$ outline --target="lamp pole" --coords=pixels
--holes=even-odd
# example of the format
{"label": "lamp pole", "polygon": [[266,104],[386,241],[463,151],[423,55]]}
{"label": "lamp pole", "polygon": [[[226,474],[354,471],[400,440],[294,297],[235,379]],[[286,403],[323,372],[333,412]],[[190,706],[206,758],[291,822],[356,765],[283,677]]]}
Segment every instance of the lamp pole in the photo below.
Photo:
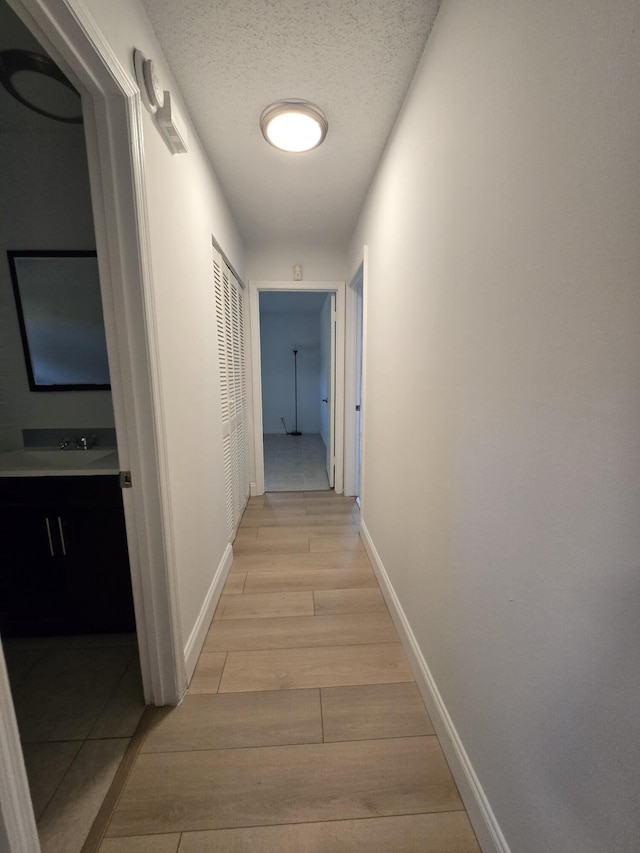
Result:
{"label": "lamp pole", "polygon": [[295,430],[289,434],[296,436],[300,436],[302,433],[298,429],[298,402],[297,379],[297,356],[298,350],[293,348],[294,360],[294,389],[295,411]]}

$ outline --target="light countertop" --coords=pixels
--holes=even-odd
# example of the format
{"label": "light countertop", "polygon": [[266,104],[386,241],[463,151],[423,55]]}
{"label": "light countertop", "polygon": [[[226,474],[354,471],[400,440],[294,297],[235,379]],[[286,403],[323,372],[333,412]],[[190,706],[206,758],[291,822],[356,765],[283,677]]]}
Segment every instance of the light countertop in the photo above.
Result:
{"label": "light countertop", "polygon": [[113,447],[98,447],[86,450],[27,447],[11,451],[0,452],[0,477],[71,476],[112,475],[119,473],[119,463],[117,449]]}

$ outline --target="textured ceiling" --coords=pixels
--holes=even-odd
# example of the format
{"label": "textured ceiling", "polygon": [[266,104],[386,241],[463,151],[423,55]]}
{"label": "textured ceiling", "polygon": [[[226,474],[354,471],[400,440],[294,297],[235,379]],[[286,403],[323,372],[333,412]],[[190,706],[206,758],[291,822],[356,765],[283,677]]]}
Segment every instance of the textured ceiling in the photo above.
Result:
{"label": "textured ceiling", "polygon": [[[375,170],[419,60],[441,0],[180,0],[142,0],[199,134],[211,159],[246,245],[300,238],[345,245],[351,234]],[[269,103],[285,98],[304,98],[320,105],[330,123],[326,142],[318,149],[307,154],[289,155],[274,150],[263,140],[258,123],[260,113]]]}

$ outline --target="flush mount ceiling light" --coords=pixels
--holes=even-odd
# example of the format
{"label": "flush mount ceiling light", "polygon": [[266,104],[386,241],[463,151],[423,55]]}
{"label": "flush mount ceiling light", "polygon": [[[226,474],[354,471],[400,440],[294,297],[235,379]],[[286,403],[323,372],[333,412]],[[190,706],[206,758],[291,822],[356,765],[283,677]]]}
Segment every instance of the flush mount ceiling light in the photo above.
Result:
{"label": "flush mount ceiling light", "polygon": [[320,108],[307,101],[295,99],[288,99],[271,104],[262,113],[260,119],[260,126],[263,134],[268,143],[274,147],[287,152],[301,153],[317,148],[323,141],[326,136],[328,128],[328,122]]}
{"label": "flush mount ceiling light", "polygon": [[14,49],[0,52],[0,82],[11,96],[30,109],[49,118],[68,123],[82,123],[82,108],[79,94],[59,68],[48,56],[25,50]]}

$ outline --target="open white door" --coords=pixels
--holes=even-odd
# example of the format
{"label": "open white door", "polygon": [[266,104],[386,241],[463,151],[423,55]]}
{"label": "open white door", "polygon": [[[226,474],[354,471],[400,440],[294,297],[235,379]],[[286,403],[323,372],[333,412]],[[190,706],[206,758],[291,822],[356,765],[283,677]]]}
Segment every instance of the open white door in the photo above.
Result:
{"label": "open white door", "polygon": [[335,484],[336,402],[336,293],[329,293],[320,314],[321,322],[321,341],[320,345],[321,367],[321,432],[326,448],[326,470],[330,488],[334,488]]}
{"label": "open white door", "polygon": [[334,488],[335,484],[336,433],[336,293],[331,293],[330,298],[330,339],[329,380],[328,384],[329,392],[328,400],[329,414],[329,442],[327,448],[327,472],[330,488]]}

